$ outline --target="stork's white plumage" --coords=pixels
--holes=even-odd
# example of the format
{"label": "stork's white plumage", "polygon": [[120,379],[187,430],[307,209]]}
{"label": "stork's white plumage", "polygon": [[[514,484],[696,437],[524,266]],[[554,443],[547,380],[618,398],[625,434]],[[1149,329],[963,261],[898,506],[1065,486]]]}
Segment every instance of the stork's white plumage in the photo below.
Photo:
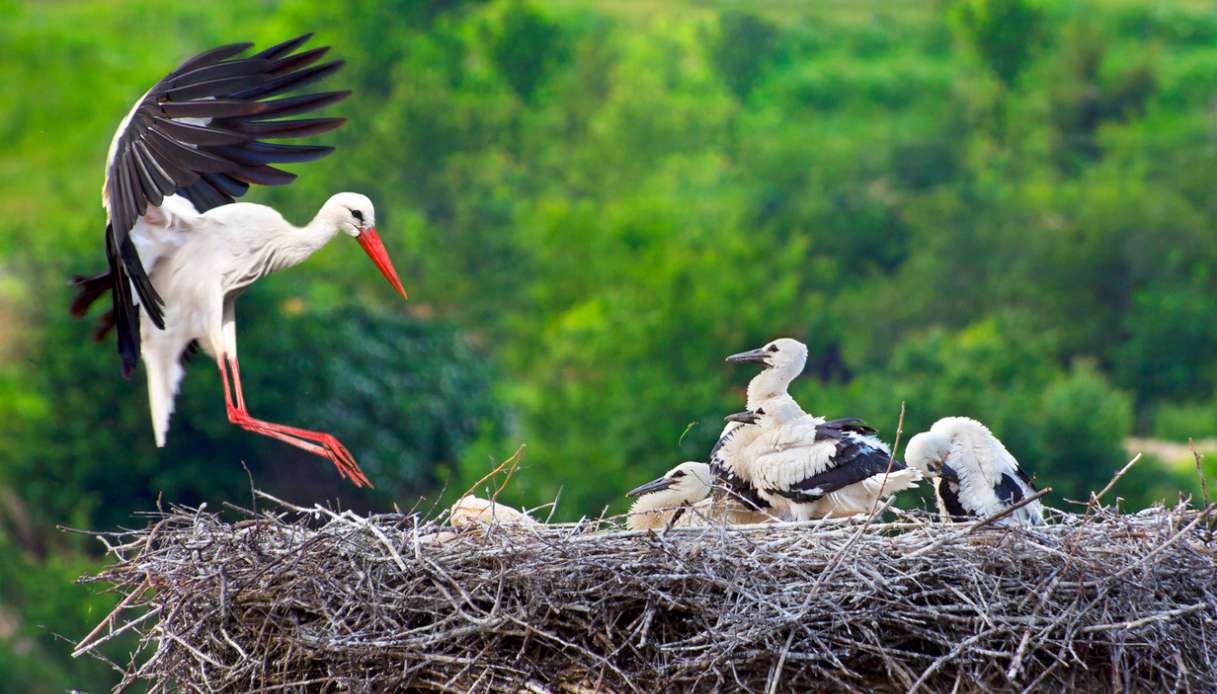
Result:
{"label": "stork's white plumage", "polygon": [[[294,52],[310,38],[307,34],[247,58],[235,58],[252,44],[225,45],[190,59],[147,92],[123,120],[111,144],[102,201],[108,216],[106,243],[109,272],[91,278],[77,277],[81,290],[71,309],[79,317],[106,291],[113,292],[113,310],[104,316],[98,339],[115,326],[125,375],[131,374],[140,353],[148,370],[148,387],[157,446],[163,446],[174,399],[183,373],[181,354],[195,341],[217,360],[224,382],[228,419],[246,429],[280,439],[330,459],[357,484],[369,484],[350,454],[334,437],[252,419],[246,410],[239,375],[233,305],[236,296],[259,278],[300,263],[341,232],[357,239],[394,288],[406,296],[376,231],[374,207],[366,196],[342,192],[330,198],[307,226],[295,228],[271,207],[233,202],[253,184],[282,186],[296,177],[268,164],[309,161],[330,154],[332,147],[273,144],[260,141],[321,134],[341,126],[345,118],[279,119],[312,111],[344,99],[350,92],[327,92],[266,100],[301,88],[339,69],[341,60],[313,66],[330,48]],[[233,391],[229,391],[227,368],[231,367]]]}
{"label": "stork's white plumage", "polygon": [[754,437],[736,447],[730,440],[724,447],[739,476],[750,483],[770,505],[798,520],[826,517],[842,517],[871,511],[878,499],[915,486],[922,474],[891,459],[890,448],[872,435],[875,431],[856,419],[827,420],[806,414],[780,397],[759,403],[755,411],[731,416],[734,420],[759,429]]}
{"label": "stork's white plumage", "polygon": [[625,496],[638,498],[627,514],[627,527],[632,530],[664,528],[668,523],[685,527],[703,525],[709,522],[731,524],[750,524],[770,522],[777,520],[768,513],[751,510],[731,499],[707,499],[715,480],[708,464],[692,461],[680,464],[661,477],[629,492]]}
{"label": "stork's white plumage", "polygon": [[[947,417],[936,422],[929,431],[918,434],[911,439],[906,448],[906,462],[926,475],[935,478],[937,505],[944,519],[955,520],[984,518],[1000,512],[1034,494],[1037,490],[1031,479],[999,440],[981,422],[965,417]],[[1009,521],[1034,524],[1043,523],[1043,507],[1038,499],[1017,509],[1008,516],[995,522],[1003,523]]]}
{"label": "stork's white plumage", "polygon": [[[787,411],[803,414],[798,404],[788,393],[789,384],[803,371],[808,354],[807,347],[799,341],[789,338],[779,338],[758,349],[729,356],[726,360],[732,363],[761,365],[765,368],[750,381],[747,391],[747,409],[750,413],[763,402],[780,401]],[[767,509],[769,505],[750,482],[738,474],[731,455],[759,436],[759,427],[740,421],[729,421],[711,452],[711,469],[720,485],[743,503],[757,509]],[[725,447],[730,440],[731,447]]]}

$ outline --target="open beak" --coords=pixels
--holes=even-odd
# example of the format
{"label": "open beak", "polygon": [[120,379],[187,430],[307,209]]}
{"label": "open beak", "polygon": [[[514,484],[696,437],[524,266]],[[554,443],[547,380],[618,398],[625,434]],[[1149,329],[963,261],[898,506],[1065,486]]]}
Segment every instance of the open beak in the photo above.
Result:
{"label": "open beak", "polygon": [[726,358],[727,362],[742,364],[756,364],[767,365],[766,359],[767,355],[763,348],[757,349],[732,355]]}
{"label": "open beak", "polygon": [[673,484],[672,480],[666,477],[662,477],[655,480],[630,491],[625,495],[628,497],[635,497],[668,489]]}
{"label": "open beak", "polygon": [[743,412],[726,416],[724,419],[729,422],[736,422],[746,424],[755,424],[758,418],[753,412]]}
{"label": "open beak", "polygon": [[405,299],[406,294],[375,228],[373,227],[361,232],[357,238],[360,244],[368,255],[391,284]]}
{"label": "open beak", "polygon": [[959,477],[956,471],[949,466],[944,464],[940,473],[940,477],[944,479],[958,484],[960,481]]}

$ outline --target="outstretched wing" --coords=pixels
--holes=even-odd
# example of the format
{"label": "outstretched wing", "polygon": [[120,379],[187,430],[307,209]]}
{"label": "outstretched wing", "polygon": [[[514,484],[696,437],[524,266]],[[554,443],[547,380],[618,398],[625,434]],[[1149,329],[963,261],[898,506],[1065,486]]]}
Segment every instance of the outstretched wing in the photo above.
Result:
{"label": "outstretched wing", "polygon": [[[139,352],[138,317],[127,283],[132,283],[150,320],[163,329],[162,303],[140,261],[130,234],[139,217],[174,193],[188,199],[199,212],[232,202],[247,191],[250,184],[284,185],[296,177],[269,164],[311,161],[329,154],[333,147],[272,144],[262,140],[296,138],[329,132],[346,122],[343,118],[282,119],[321,108],[346,98],[350,91],[326,92],[267,100],[310,85],[341,68],[343,60],[314,65],[330,50],[327,46],[294,53],[312,34],[306,34],[246,58],[235,58],[253,45],[248,43],[225,45],[191,58],[149,90],[124,119],[111,143],[102,202],[108,210],[107,249],[114,300],[114,316],[125,373],[132,371]],[[82,313],[88,304],[74,306],[74,313]],[[96,299],[95,286],[86,290]]]}

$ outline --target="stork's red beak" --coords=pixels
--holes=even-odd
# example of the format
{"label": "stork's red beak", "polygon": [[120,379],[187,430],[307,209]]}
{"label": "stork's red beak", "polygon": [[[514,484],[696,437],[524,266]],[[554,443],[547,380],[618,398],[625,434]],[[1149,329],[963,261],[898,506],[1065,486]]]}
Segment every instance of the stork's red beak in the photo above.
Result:
{"label": "stork's red beak", "polygon": [[405,299],[406,294],[385,249],[375,228],[373,227],[361,232],[357,238],[360,244],[382,273],[391,284]]}

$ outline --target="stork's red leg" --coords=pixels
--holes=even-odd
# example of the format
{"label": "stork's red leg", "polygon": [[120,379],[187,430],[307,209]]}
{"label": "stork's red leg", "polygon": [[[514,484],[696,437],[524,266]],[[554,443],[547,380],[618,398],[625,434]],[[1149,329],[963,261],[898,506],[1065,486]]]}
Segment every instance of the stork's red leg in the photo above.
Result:
{"label": "stork's red leg", "polygon": [[[229,388],[227,370],[222,359],[218,360],[224,384],[227,411],[230,421],[248,430],[284,441],[305,450],[328,458],[335,463],[341,474],[347,476],[358,486],[373,486],[361,471],[353,457],[345,447],[332,435],[295,428],[254,419],[247,412],[240,383],[239,368],[236,358],[228,358],[232,369],[233,385],[237,397],[235,406]],[[307,441],[313,441],[322,445],[316,445]]]}

